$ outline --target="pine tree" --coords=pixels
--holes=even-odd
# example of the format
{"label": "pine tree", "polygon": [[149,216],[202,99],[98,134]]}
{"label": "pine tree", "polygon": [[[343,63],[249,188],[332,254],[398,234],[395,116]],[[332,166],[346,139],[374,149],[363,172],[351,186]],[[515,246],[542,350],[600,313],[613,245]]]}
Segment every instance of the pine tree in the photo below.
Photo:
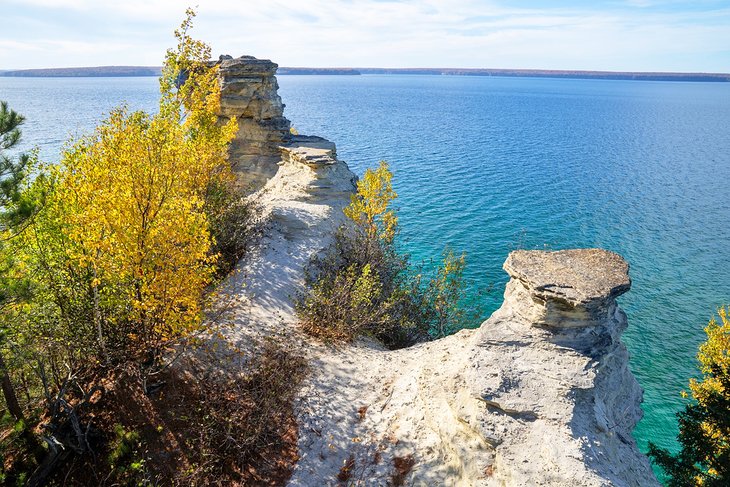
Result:
{"label": "pine tree", "polygon": [[[23,196],[22,190],[31,160],[31,155],[23,154],[13,157],[5,152],[15,147],[21,138],[20,126],[24,123],[24,117],[9,108],[7,102],[3,101],[0,104],[0,228],[3,232],[12,234],[13,229],[29,216],[32,210],[32,206]],[[21,421],[24,417],[12,384],[9,372],[0,349],[0,383],[5,401],[9,412],[16,420]],[[6,255],[2,246],[6,237],[3,236],[0,245],[1,260],[0,265],[0,308],[4,307],[14,296],[14,281],[9,275],[12,266],[11,257]],[[0,324],[0,346],[4,341],[6,332],[4,324]]]}
{"label": "pine tree", "polygon": [[655,462],[668,474],[668,486],[726,486],[730,484],[730,319],[727,308],[722,308],[718,311],[720,322],[713,318],[705,329],[707,340],[700,346],[698,356],[702,376],[700,380],[691,379],[689,385],[691,395],[694,401],[678,414],[680,451],[675,455],[650,443],[649,454]]}
{"label": "pine tree", "polygon": [[32,209],[31,205],[23,200],[21,191],[32,159],[30,155],[24,154],[13,157],[5,152],[16,146],[21,138],[20,126],[24,123],[25,118],[9,108],[7,102],[1,100],[0,105],[0,217],[3,227],[13,224],[17,224],[29,215]]}

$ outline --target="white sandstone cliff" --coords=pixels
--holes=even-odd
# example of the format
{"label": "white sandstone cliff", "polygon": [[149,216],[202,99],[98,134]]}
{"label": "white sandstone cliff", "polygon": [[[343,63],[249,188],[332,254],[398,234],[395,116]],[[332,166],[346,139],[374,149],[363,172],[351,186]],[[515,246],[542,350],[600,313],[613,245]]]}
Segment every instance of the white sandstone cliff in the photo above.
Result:
{"label": "white sandstone cliff", "polygon": [[[351,346],[327,347],[300,334],[292,300],[302,281],[302,271],[311,255],[329,244],[356,181],[344,162],[338,160],[333,143],[317,137],[290,137],[284,134],[280,98],[275,94],[274,63],[247,58],[224,59],[221,68],[223,82],[252,87],[223,91],[222,107],[240,117],[240,108],[260,104],[254,111],[272,116],[252,115],[249,128],[242,129],[231,153],[243,180],[264,186],[256,195],[271,220],[260,246],[240,268],[236,278],[247,281],[237,297],[235,327],[228,338],[241,343],[272,334],[309,359],[311,372],[302,389],[297,405],[300,457],[289,483],[293,486],[356,485],[526,485],[647,486],[658,485],[645,456],[639,452],[630,433],[641,416],[641,389],[628,369],[628,354],[619,337],[628,323],[615,298],[629,289],[628,266],[618,255],[598,249],[551,252],[521,251],[510,253],[504,267],[510,276],[503,306],[477,329],[462,331],[450,337],[398,351],[388,351],[376,343],[363,340]],[[275,134],[265,135],[265,120],[274,120]],[[276,141],[278,153],[272,157],[271,148]],[[249,132],[257,135],[249,142]]]}

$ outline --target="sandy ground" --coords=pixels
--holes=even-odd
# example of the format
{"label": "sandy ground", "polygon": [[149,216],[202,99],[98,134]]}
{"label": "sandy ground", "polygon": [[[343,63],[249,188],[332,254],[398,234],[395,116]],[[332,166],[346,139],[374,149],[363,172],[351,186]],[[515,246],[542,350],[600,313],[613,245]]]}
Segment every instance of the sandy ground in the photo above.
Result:
{"label": "sandy ground", "polygon": [[298,327],[293,303],[303,281],[303,271],[311,256],[330,243],[335,229],[345,220],[341,209],[348,204],[355,176],[321,144],[311,149],[300,146],[282,163],[276,175],[256,196],[265,210],[266,228],[260,244],[222,289],[231,296],[233,325],[226,337],[244,349],[265,337],[275,337],[296,353],[306,357],[311,367],[296,404],[300,458],[294,469],[289,486],[362,485],[592,485],[657,485],[646,459],[637,450],[630,433],[640,416],[641,390],[627,367],[628,354],[619,339],[627,318],[607,300],[609,313],[587,331],[570,331],[562,335],[535,328],[528,318],[536,312],[526,287],[514,280],[508,287],[504,306],[478,329],[462,331],[447,338],[398,351],[386,351],[380,344],[365,340],[342,347],[325,346],[303,335]]}

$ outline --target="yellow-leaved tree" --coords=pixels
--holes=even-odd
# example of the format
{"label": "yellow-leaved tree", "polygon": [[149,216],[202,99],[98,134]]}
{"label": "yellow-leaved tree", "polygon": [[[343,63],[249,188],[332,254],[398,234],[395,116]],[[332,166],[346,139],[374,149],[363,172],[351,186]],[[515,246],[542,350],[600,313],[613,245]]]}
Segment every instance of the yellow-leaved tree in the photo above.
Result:
{"label": "yellow-leaved tree", "polygon": [[392,242],[395,236],[397,227],[397,216],[391,206],[393,201],[397,198],[397,194],[392,187],[392,174],[386,161],[381,161],[377,169],[367,169],[362,179],[357,182],[357,192],[351,195],[351,204],[343,210],[345,215],[349,218],[359,227],[365,230],[370,238],[377,238],[385,242]]}
{"label": "yellow-leaved tree", "polygon": [[400,254],[397,249],[398,218],[393,206],[397,195],[392,186],[392,174],[387,163],[382,160],[377,169],[367,169],[344,212],[351,223],[338,230],[334,243],[324,252],[313,259],[308,268],[307,287],[298,300],[297,309],[301,324],[306,332],[327,340],[351,340],[360,335],[372,335],[393,348],[407,346],[416,342],[458,331],[467,317],[463,308],[465,255],[458,256],[449,250],[445,250],[443,263],[435,269],[435,276],[425,281],[419,270],[410,264],[407,255]]}
{"label": "yellow-leaved tree", "polygon": [[699,485],[709,487],[727,486],[730,481],[730,319],[728,308],[718,309],[719,321],[713,318],[705,329],[707,340],[699,347],[698,358],[702,376],[700,380],[690,378],[689,387],[693,402],[687,405],[683,411],[678,414],[679,424],[679,442],[682,449],[675,455],[650,443],[648,452],[652,458],[668,474],[667,485],[672,486],[680,486]]}
{"label": "yellow-leaved tree", "polygon": [[159,112],[154,115],[119,107],[92,134],[77,141],[63,153],[60,164],[48,168],[49,177],[38,180],[47,197],[43,211],[21,241],[21,249],[38,277],[38,291],[57,306],[53,313],[56,324],[86,344],[84,348],[98,351],[108,360],[113,351],[153,358],[158,355],[168,341],[192,334],[200,326],[204,292],[214,273],[217,256],[211,250],[213,244],[205,200],[212,186],[226,185],[233,178],[225,153],[237,129],[235,119],[219,126],[217,117],[220,95],[217,67],[209,65],[210,47],[188,36],[194,14],[191,10],[176,35],[178,47],[168,51],[160,83],[161,93]]}

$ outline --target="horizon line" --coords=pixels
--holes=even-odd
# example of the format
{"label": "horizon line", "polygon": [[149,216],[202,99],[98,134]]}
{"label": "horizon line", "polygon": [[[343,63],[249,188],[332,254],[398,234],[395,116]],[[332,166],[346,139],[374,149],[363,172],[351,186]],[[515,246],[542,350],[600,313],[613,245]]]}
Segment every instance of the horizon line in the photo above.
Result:
{"label": "horizon line", "polygon": [[[394,67],[372,66],[339,66],[331,67],[309,66],[286,66],[278,65],[278,69],[345,70],[432,70],[455,71],[493,71],[575,73],[623,74],[663,74],[672,75],[676,74],[689,75],[707,75],[730,76],[730,72],[702,71],[654,71],[575,69],[531,68],[457,67],[433,66],[429,67]],[[150,69],[161,69],[163,65],[99,65],[97,66],[77,66],[34,68],[1,68],[0,73],[15,72],[49,71],[54,70],[97,69],[119,68]]]}
{"label": "horizon line", "polygon": [[[710,72],[646,71],[578,70],[529,68],[452,68],[436,67],[418,68],[396,67],[327,67],[277,66],[277,74],[284,76],[289,75],[349,75],[386,74],[486,76],[574,78],[620,80],[730,82],[730,73]],[[119,65],[49,68],[0,69],[0,77],[118,77],[159,76],[163,66]]]}

